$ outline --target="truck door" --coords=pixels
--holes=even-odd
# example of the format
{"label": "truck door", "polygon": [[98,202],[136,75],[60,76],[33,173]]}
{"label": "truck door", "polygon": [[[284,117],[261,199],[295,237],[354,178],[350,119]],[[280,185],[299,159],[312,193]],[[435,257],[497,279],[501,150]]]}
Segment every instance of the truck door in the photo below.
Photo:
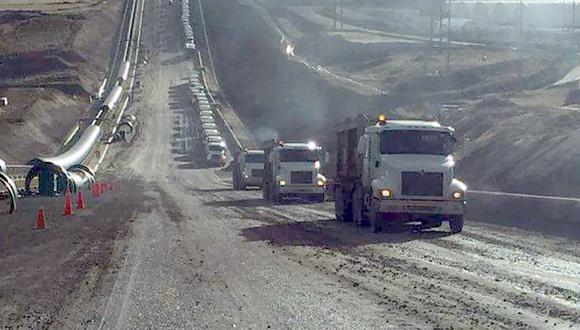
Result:
{"label": "truck door", "polygon": [[364,186],[367,186],[367,182],[369,181],[370,175],[370,170],[371,162],[369,148],[370,140],[367,136],[363,135],[359,140],[357,148],[357,152],[359,159],[360,163],[361,175],[361,179]]}

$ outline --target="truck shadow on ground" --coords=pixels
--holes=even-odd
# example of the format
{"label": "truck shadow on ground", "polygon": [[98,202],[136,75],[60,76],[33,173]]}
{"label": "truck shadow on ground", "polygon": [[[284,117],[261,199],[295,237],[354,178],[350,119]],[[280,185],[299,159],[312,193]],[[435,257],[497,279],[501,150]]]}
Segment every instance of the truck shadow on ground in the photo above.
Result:
{"label": "truck shadow on ground", "polygon": [[[214,201],[205,203],[206,206],[217,207],[222,207],[243,208],[263,206],[284,205],[304,205],[315,204],[317,203],[305,200],[286,200],[282,202],[278,203],[265,199],[259,198],[257,199],[244,199],[232,200]],[[262,191],[259,189],[247,189],[249,190],[258,191]]]}
{"label": "truck shadow on ground", "polygon": [[313,246],[336,249],[345,249],[372,244],[397,244],[417,240],[429,240],[443,238],[452,234],[441,229],[415,232],[411,232],[409,228],[402,228],[400,232],[378,233],[372,233],[368,227],[356,227],[351,224],[336,221],[335,219],[325,219],[322,220],[273,224],[258,227],[246,228],[241,231],[241,235],[248,241],[266,241],[275,246]]}

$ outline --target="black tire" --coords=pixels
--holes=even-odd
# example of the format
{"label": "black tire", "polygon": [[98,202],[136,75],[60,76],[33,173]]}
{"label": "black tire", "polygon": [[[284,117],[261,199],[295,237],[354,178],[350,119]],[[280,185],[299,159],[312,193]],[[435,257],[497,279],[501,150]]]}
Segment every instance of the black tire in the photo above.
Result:
{"label": "black tire", "polygon": [[349,193],[344,193],[339,187],[335,193],[335,215],[337,220],[339,221],[352,222],[352,207],[351,201],[352,199]]}
{"label": "black tire", "polygon": [[371,209],[370,211],[369,209],[369,221],[371,228],[373,231],[373,233],[379,233],[383,231],[383,226],[382,219],[379,212],[375,209]]}
{"label": "black tire", "polygon": [[316,195],[312,198],[313,202],[318,203],[324,203],[325,201],[325,194],[323,193],[324,194],[320,194]]}
{"label": "black tire", "polygon": [[455,234],[461,232],[463,228],[464,218],[463,216],[454,216],[449,219],[449,224],[451,233]]}
{"label": "black tire", "polygon": [[268,191],[269,193],[269,188],[267,184],[265,182],[262,186],[262,192],[263,198],[267,200],[268,198],[269,200]]}
{"label": "black tire", "polygon": [[278,203],[280,203],[281,200],[280,195],[277,190],[275,185],[271,185],[270,187],[270,191],[269,196],[272,201]]}
{"label": "black tire", "polygon": [[360,187],[356,187],[353,194],[352,205],[352,211],[353,215],[352,218],[354,223],[358,226],[369,226],[368,218],[365,217],[364,202],[363,204],[364,195]]}

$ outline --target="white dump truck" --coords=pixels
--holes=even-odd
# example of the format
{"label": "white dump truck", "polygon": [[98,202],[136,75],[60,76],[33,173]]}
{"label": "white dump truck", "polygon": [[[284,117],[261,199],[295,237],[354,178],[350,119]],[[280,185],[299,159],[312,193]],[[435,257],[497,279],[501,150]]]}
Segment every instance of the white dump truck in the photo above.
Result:
{"label": "white dump truck", "polygon": [[264,198],[279,202],[287,198],[294,198],[305,199],[319,202],[323,202],[325,198],[326,177],[321,173],[321,165],[323,161],[323,156],[321,147],[312,142],[306,143],[287,143],[277,140],[271,140],[266,142],[264,148],[265,162],[262,189]]}
{"label": "white dump truck", "polygon": [[382,115],[376,123],[372,124],[366,116],[360,116],[347,121],[337,132],[336,177],[334,187],[336,216],[338,220],[353,221],[359,225],[369,224],[376,233],[388,226],[402,226],[407,223],[420,222],[420,228],[440,227],[445,220],[449,224],[452,233],[456,233],[462,230],[464,220],[467,186],[455,178],[455,164],[452,153],[455,142],[454,129],[440,125],[439,122],[415,120],[388,120]]}
{"label": "white dump truck", "polygon": [[206,155],[206,159],[208,162],[222,166],[226,163],[226,157],[227,159],[226,151],[227,153],[225,142],[211,142],[207,143],[205,147]]}
{"label": "white dump truck", "polygon": [[265,159],[263,150],[250,150],[246,149],[234,158],[232,173],[233,179],[233,185],[235,190],[244,190],[247,186],[262,187],[262,180],[264,169],[264,161]]}

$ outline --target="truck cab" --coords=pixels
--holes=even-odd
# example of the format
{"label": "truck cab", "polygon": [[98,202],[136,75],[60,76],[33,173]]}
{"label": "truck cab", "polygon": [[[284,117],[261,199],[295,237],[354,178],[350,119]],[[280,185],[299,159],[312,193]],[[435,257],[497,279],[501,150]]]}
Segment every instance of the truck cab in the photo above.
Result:
{"label": "truck cab", "polygon": [[325,194],[326,178],[321,172],[321,164],[323,160],[322,148],[315,143],[311,142],[307,143],[286,143],[277,140],[273,140],[266,143],[264,150],[265,160],[263,183],[262,187],[264,198],[276,201],[282,201],[287,198],[294,198],[305,199],[320,202],[324,201]]}
{"label": "truck cab", "polygon": [[263,150],[248,150],[246,149],[237,156],[234,161],[233,174],[233,179],[234,189],[239,190],[243,190],[249,186],[262,187],[262,180],[264,169],[264,161],[265,159]]}
{"label": "truck cab", "polygon": [[390,120],[380,117],[377,123],[369,126],[369,119],[351,121],[337,133],[337,176],[335,188],[335,205],[336,215],[339,220],[351,220],[360,225],[370,224],[375,232],[381,231],[384,227],[401,226],[406,223],[420,222],[422,228],[440,227],[443,221],[449,222],[451,232],[456,233],[462,230],[465,211],[467,186],[455,177],[455,163],[452,153],[455,142],[454,129],[433,121],[411,120]]}

